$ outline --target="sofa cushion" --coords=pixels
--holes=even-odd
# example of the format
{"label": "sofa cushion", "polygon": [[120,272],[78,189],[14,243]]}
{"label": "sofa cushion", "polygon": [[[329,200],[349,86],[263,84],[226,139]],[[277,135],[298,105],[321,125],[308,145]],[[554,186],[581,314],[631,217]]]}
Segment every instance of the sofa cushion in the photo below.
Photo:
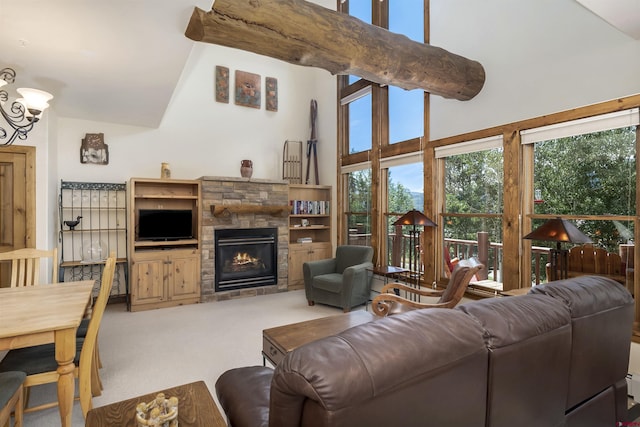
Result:
{"label": "sofa cushion", "polygon": [[567,410],[590,398],[627,375],[634,310],[634,301],[625,287],[613,280],[600,276],[581,276],[572,279],[551,282],[533,287],[531,293],[537,295],[544,294],[563,302],[569,309],[572,320],[572,343],[571,364]]}
{"label": "sofa cushion", "polygon": [[[483,425],[485,421],[488,356],[479,324],[463,313],[447,309],[428,309],[384,318],[305,345],[288,354],[275,370],[271,392],[270,422],[272,426],[340,426],[371,425],[424,426],[426,421],[431,425],[447,425],[452,426]],[[459,410],[460,402],[465,402],[464,412]],[[412,410],[402,410],[403,406]]]}
{"label": "sofa cushion", "polygon": [[323,290],[329,292],[336,293],[340,293],[343,287],[343,278],[342,274],[334,273],[329,273],[331,274],[326,274],[315,276],[312,282],[312,287]]}
{"label": "sofa cushion", "polygon": [[568,385],[569,360],[571,341],[571,331],[569,311],[563,303],[542,295],[527,295],[519,297],[493,298],[462,305],[455,309],[465,312],[482,325],[486,344],[490,351],[489,360],[489,380],[486,427],[505,427],[516,426],[523,427],[556,426],[563,424]]}

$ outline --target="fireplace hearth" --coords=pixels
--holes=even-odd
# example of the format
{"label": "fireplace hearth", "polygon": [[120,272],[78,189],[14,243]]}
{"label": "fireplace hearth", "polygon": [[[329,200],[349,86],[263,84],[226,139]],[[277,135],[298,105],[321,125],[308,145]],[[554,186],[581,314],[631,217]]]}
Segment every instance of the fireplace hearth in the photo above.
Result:
{"label": "fireplace hearth", "polygon": [[277,228],[251,228],[247,229],[223,229],[215,231],[215,292],[237,289],[274,285],[278,280],[277,251],[278,233]]}

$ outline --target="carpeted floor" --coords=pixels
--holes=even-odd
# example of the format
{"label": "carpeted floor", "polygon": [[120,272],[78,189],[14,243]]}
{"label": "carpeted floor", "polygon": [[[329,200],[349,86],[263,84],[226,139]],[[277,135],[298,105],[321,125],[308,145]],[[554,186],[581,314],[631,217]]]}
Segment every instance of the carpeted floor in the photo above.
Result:
{"label": "carpeted floor", "polygon": [[[262,364],[262,329],[342,313],[340,309],[319,305],[308,307],[303,290],[284,293],[132,313],[126,311],[124,304],[109,305],[103,319],[99,337],[100,354],[104,365],[101,374],[104,390],[102,396],[92,399],[95,407],[156,391],[172,386],[200,380],[204,380],[215,399],[214,384],[219,375],[230,368]],[[25,414],[24,426],[52,427],[61,425],[57,408]],[[33,388],[30,399],[35,403],[55,400],[57,395],[55,385],[46,385]],[[76,400],[73,410],[73,427],[85,426],[80,405]]]}

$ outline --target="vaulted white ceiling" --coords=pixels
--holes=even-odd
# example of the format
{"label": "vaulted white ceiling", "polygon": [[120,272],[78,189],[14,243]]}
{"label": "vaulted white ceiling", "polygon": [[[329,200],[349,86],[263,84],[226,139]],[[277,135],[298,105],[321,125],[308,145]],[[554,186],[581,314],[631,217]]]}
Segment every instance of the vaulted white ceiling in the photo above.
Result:
{"label": "vaulted white ceiling", "polygon": [[[55,97],[52,103],[58,116],[152,127],[158,126],[170,101],[194,42],[183,35],[194,6],[207,10],[211,10],[213,0],[0,0],[0,68],[11,67],[17,71],[16,83],[7,89],[15,94],[16,87],[35,87],[51,92]],[[640,38],[640,0],[576,0],[611,24],[635,38]]]}
{"label": "vaulted white ceiling", "polygon": [[153,127],[158,127],[194,43],[183,35],[194,5],[206,10],[211,8],[212,0],[18,0],[0,0],[0,68],[13,67],[17,74],[15,84],[8,87],[10,95],[19,87],[35,87],[51,92],[55,97],[52,102],[58,116]]}
{"label": "vaulted white ceiling", "polygon": [[610,24],[635,39],[640,40],[640,0],[577,0],[578,2]]}

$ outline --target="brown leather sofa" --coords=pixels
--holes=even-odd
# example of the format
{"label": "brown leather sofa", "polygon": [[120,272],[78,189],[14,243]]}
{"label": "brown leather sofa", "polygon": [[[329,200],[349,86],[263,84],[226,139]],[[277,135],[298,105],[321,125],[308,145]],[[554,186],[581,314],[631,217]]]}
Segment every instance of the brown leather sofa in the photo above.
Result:
{"label": "brown leather sofa", "polygon": [[384,318],[308,344],[290,352],[275,370],[267,367],[244,367],[225,372],[216,382],[216,393],[232,427],[265,426],[277,427],[300,426],[437,426],[544,427],[549,426],[586,427],[608,427],[627,421],[626,375],[628,364],[634,302],[625,287],[609,279],[592,275],[536,286],[529,295],[487,299],[464,304],[455,309],[424,309]]}

